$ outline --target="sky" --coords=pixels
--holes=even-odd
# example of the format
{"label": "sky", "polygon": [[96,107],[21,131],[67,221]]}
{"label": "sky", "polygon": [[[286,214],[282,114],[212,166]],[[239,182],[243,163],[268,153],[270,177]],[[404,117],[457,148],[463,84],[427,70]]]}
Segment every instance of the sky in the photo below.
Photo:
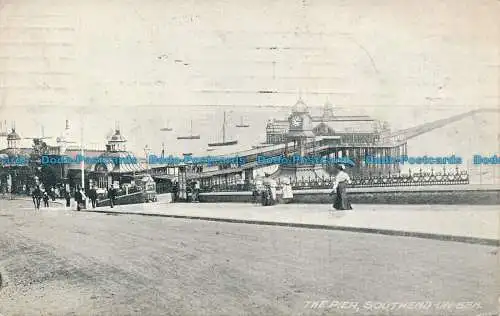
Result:
{"label": "sky", "polygon": [[[84,138],[86,143],[103,144],[105,136],[117,121],[136,152],[146,144],[159,151],[162,142],[174,153],[205,149],[206,143],[220,137],[223,110],[227,110],[232,124],[243,119],[252,123],[248,130],[231,130],[231,136],[240,139],[241,147],[263,141],[265,123],[270,117],[283,118],[300,95],[315,112],[327,101],[334,103],[337,115],[368,115],[390,122],[394,129],[405,128],[477,108],[499,108],[500,23],[500,2],[491,0],[416,0],[346,1],[342,0],[292,1],[161,1],[157,0],[123,1],[0,0],[0,119],[14,122],[21,136],[38,136],[43,124],[45,136],[60,136],[67,118],[79,138],[81,120],[85,121]],[[188,133],[191,119],[196,133],[203,134],[199,142],[178,142],[174,136]],[[160,135],[159,129],[167,123],[174,128],[174,133]],[[498,135],[498,124],[482,126],[493,135]]]}

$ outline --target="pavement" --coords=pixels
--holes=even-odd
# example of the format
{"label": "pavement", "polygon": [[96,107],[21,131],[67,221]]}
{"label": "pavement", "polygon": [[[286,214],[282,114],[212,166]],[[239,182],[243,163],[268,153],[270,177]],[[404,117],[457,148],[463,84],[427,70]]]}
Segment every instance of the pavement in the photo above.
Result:
{"label": "pavement", "polygon": [[144,215],[252,224],[299,227],[317,229],[344,230],[358,232],[405,236],[494,245],[500,245],[500,212],[496,206],[446,205],[353,205],[353,211],[334,211],[330,205],[320,204],[280,204],[268,207],[246,203],[170,203],[160,198],[158,203],[152,203],[129,205],[118,205],[113,208],[107,207],[85,210],[91,212],[95,212]]}
{"label": "pavement", "polygon": [[[295,315],[438,316],[442,315],[463,316],[495,315],[498,304],[498,247],[427,239],[356,233],[345,231],[233,223],[110,213],[77,212],[69,209],[53,207],[34,212],[29,201],[0,201],[0,272],[3,282],[0,292],[0,314],[7,316],[72,315],[152,315],[281,316]],[[240,209],[253,214],[252,208],[259,211],[286,210],[287,205],[268,208],[238,205],[175,204],[165,205],[149,204],[117,207],[148,210],[153,208],[213,212],[236,212]],[[301,211],[294,206],[289,212]]]}
{"label": "pavement", "polygon": [[[353,211],[334,211],[330,205],[320,204],[280,204],[268,207],[246,203],[171,203],[170,194],[158,195],[158,202],[141,204],[118,205],[113,208],[105,207],[83,210],[87,212],[94,212],[168,217],[238,223],[281,226],[288,226],[313,229],[343,230],[364,233],[372,233],[444,240],[500,246],[500,212],[496,206],[454,205],[371,205],[363,204],[353,206]],[[62,201],[50,202],[50,209],[66,209]],[[32,201],[28,197],[21,200]]]}

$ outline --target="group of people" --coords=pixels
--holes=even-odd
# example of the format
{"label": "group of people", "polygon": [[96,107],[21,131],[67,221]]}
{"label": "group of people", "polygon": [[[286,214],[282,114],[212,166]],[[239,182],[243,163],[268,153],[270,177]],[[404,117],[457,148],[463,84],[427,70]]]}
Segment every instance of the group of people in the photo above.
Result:
{"label": "group of people", "polygon": [[35,209],[39,210],[40,208],[41,201],[43,200],[44,204],[44,207],[49,207],[49,200],[55,201],[56,196],[54,195],[55,190],[53,187],[49,190],[46,190],[43,185],[35,185],[37,186],[31,188],[30,191]]}
{"label": "group of people", "polygon": [[[96,208],[97,206],[98,194],[95,185],[88,190],[87,195],[81,187],[75,191],[75,200],[77,204],[77,211],[79,211],[85,207],[85,201],[87,200],[87,196],[91,203],[92,208]],[[106,194],[110,201],[110,207],[113,208],[115,204],[117,194],[115,189],[116,188],[112,187],[107,190],[107,194]]]}
{"label": "group of people", "polygon": [[[352,207],[347,195],[347,186],[352,183],[350,178],[346,171],[346,166],[341,164],[337,166],[337,170],[332,187],[331,196],[333,196],[333,208],[336,210],[352,210]],[[269,174],[266,173],[263,179],[258,177],[253,184],[253,203],[260,203],[264,206],[273,205],[277,203],[277,184],[275,180],[271,178]],[[284,203],[290,202],[293,198],[293,192],[289,179],[284,179],[280,185],[282,189],[282,199]]]}
{"label": "group of people", "polygon": [[[91,202],[92,208],[97,208],[97,203],[98,197],[97,190],[95,186],[91,187],[86,194],[82,187],[77,187],[74,193],[74,199],[76,203],[77,207],[77,211],[81,211],[81,209],[85,207],[85,202],[88,198]],[[44,207],[49,207],[49,200],[51,196],[53,201],[55,200],[55,196],[50,194],[50,190],[48,193],[43,187],[43,185],[35,185],[31,190],[31,194],[33,201],[34,206],[36,210],[40,210],[40,206],[42,199],[44,202]],[[113,208],[115,204],[116,196],[116,190],[113,188],[111,188],[107,191],[107,195],[110,200],[111,207]],[[64,190],[60,196],[65,198],[66,203],[66,207],[71,207],[71,194],[68,190]]]}
{"label": "group of people", "polygon": [[[194,181],[189,181],[186,185],[186,197],[188,201],[195,203],[199,202],[199,196],[201,189],[200,182],[197,180],[192,180]],[[175,180],[172,183],[172,202],[176,202],[185,198],[180,196],[180,188],[179,183],[177,179],[173,179]]]}
{"label": "group of people", "polygon": [[[277,193],[277,189],[278,185],[276,181],[270,177],[270,174],[266,173],[263,179],[261,177],[257,177],[253,184],[253,203],[260,203],[264,206],[274,205],[278,202]],[[282,190],[282,199],[284,203],[290,202],[293,198],[293,194],[291,184],[289,179],[284,179],[282,183],[280,183]]]}

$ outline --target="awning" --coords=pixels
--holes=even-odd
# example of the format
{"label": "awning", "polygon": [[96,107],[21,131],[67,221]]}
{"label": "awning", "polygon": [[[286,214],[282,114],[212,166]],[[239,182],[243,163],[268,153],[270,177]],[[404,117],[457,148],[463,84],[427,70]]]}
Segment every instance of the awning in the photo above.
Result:
{"label": "awning", "polygon": [[152,175],[153,179],[171,180],[175,179],[178,176],[174,175]]}
{"label": "awning", "polygon": [[141,172],[146,170],[147,169],[138,164],[118,164],[120,165],[115,165],[115,166],[112,171],[114,173],[126,173]]}

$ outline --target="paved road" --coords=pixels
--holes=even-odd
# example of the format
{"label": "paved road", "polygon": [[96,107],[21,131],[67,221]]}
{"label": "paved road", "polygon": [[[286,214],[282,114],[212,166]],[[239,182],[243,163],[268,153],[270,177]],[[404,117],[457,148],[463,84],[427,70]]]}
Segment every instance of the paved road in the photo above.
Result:
{"label": "paved road", "polygon": [[[25,201],[0,201],[0,270],[7,284],[0,292],[0,314],[6,315],[305,315],[474,315],[494,311],[497,303],[496,249],[492,247],[421,239],[334,231],[313,230],[124,215],[81,213],[55,209],[34,213]],[[423,305],[389,306],[390,302],[430,302]],[[347,301],[359,303],[340,309],[335,301]],[[382,301],[386,306],[373,304]],[[456,303],[471,302],[468,306]],[[382,308],[395,308],[392,312]]]}

